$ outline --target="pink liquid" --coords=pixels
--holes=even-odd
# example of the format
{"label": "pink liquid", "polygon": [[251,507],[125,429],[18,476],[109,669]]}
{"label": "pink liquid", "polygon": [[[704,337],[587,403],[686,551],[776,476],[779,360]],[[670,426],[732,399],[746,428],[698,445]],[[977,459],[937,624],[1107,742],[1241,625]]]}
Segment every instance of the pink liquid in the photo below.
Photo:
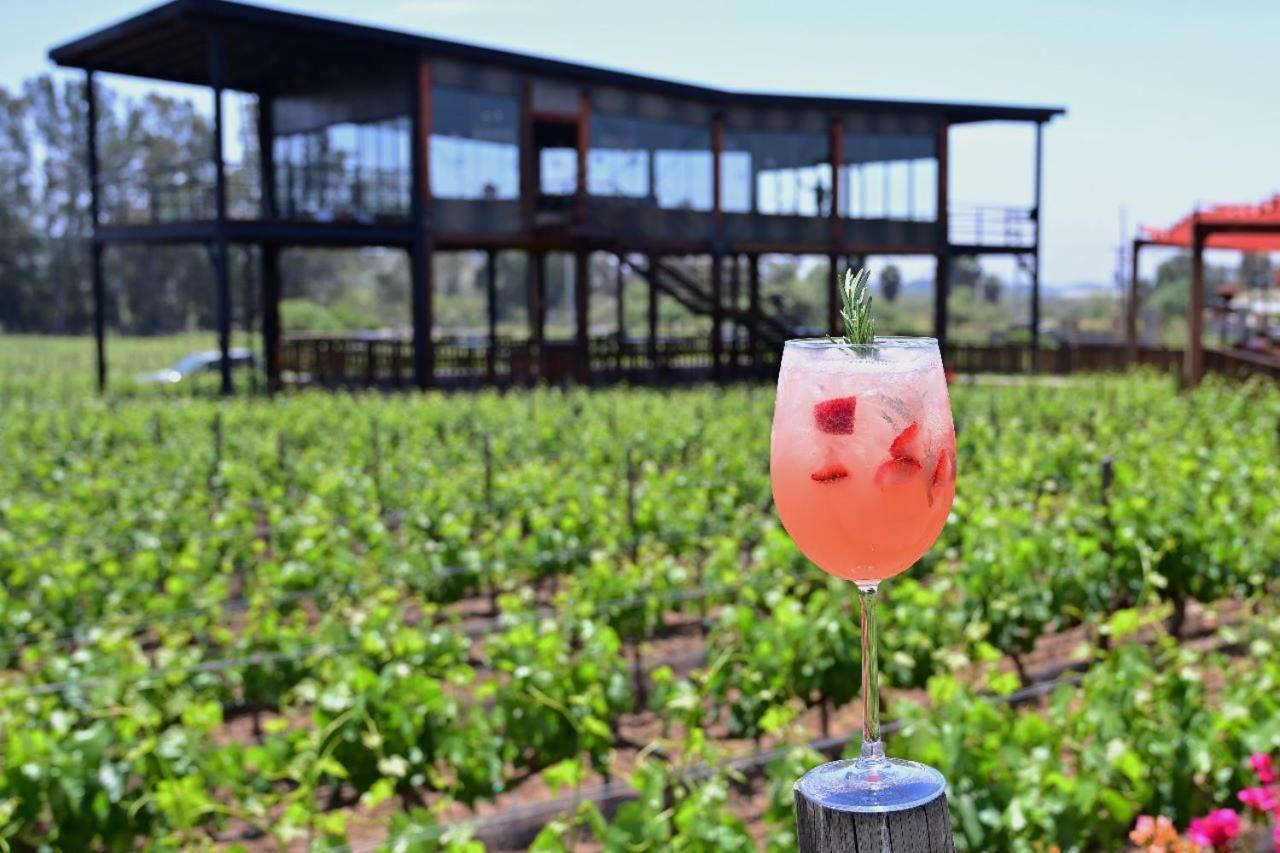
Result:
{"label": "pink liquid", "polygon": [[946,382],[936,347],[919,346],[895,350],[891,345],[875,359],[832,347],[787,347],[779,378],[772,436],[771,475],[774,497],[783,525],[804,554],[826,572],[854,581],[878,581],[905,571],[933,545],[945,522],[954,497],[955,440]]}

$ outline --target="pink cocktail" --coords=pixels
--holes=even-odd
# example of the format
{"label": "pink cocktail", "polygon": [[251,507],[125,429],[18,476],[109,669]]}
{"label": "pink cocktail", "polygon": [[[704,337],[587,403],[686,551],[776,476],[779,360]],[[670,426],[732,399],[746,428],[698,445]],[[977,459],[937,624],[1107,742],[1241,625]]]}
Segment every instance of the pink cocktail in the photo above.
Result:
{"label": "pink cocktail", "polygon": [[945,780],[934,768],[885,757],[879,734],[877,647],[874,608],[879,582],[905,571],[932,546],[946,521],[955,494],[956,446],[948,391],[937,342],[930,338],[876,338],[875,343],[856,346],[825,339],[787,341],[780,370],[772,431],[771,476],[774,497],[782,523],[802,552],[826,572],[857,583],[861,608],[864,741],[859,759],[828,763],[809,772],[796,786],[810,799],[840,810],[882,812],[911,808],[931,801],[945,790]]}
{"label": "pink cocktail", "polygon": [[932,546],[946,521],[955,492],[955,442],[948,391],[936,343],[931,339],[883,339],[874,356],[826,341],[790,342],[785,351],[778,382],[772,437],[771,474],[774,498],[783,524],[801,551],[824,571],[852,581],[879,581],[905,571]]}

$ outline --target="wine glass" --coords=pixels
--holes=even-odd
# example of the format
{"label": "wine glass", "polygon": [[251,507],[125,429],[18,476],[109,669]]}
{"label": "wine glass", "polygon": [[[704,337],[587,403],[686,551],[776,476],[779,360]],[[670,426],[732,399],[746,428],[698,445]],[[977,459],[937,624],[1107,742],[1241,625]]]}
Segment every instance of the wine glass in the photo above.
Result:
{"label": "wine glass", "polygon": [[861,614],[863,742],[859,758],[828,763],[810,771],[797,784],[797,790],[816,803],[847,811],[887,812],[911,808],[930,802],[946,789],[944,777],[935,769],[915,762],[886,758],[880,737],[875,602],[879,583],[910,568],[934,543],[946,521],[954,495],[956,468],[955,438],[947,386],[936,339],[878,336],[873,344],[851,345],[830,339],[799,339],[786,342],[779,375],[771,441],[771,479],[774,498],[782,523],[801,551],[824,571],[857,584]]}

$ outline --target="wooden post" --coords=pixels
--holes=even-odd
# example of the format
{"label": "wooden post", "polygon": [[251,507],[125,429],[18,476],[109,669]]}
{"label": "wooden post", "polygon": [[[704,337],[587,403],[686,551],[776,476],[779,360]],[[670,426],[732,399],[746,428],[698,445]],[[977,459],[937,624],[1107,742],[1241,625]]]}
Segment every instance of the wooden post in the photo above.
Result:
{"label": "wooden post", "polygon": [[1203,318],[1205,298],[1203,253],[1206,241],[1206,233],[1197,217],[1192,218],[1191,272],[1190,291],[1188,307],[1188,339],[1185,354],[1185,378],[1188,387],[1194,387],[1201,380],[1204,370],[1203,333]]}
{"label": "wooden post", "polygon": [[1139,252],[1144,243],[1141,239],[1133,239],[1131,248],[1129,288],[1126,316],[1126,344],[1128,364],[1132,367],[1137,365],[1139,357],[1138,328],[1138,316],[1140,308],[1139,261]]}
{"label": "wooden post", "polygon": [[844,811],[826,807],[806,798],[798,789],[794,800],[800,853],[836,853],[870,851],[877,853],[950,853],[955,850],[947,799],[945,792],[925,805],[905,810],[883,813],[872,813]]}

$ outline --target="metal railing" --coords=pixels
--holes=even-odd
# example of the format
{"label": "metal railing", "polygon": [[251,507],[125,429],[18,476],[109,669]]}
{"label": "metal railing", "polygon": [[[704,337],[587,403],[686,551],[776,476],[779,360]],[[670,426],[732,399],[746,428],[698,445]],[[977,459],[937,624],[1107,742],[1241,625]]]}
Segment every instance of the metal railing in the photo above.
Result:
{"label": "metal railing", "polygon": [[[284,162],[276,165],[276,205],[278,218],[301,221],[365,222],[407,218],[410,209],[411,175],[405,170],[367,169],[357,164]],[[209,221],[216,217],[215,170],[211,161],[103,171],[98,180],[103,224],[127,225]],[[256,164],[227,164],[225,169],[228,218],[238,220],[262,219],[262,179]]]}
{"label": "metal railing", "polygon": [[[711,378],[713,365],[711,342],[708,336],[660,338],[654,341],[612,335],[591,337],[585,355],[573,341],[553,341],[539,347],[527,339],[499,337],[491,351],[486,338],[438,340],[434,345],[435,380],[445,385],[478,387],[485,384],[520,385],[539,381],[558,382],[668,381]],[[281,342],[280,365],[287,383],[338,386],[409,387],[413,378],[413,341],[408,338],[323,336],[293,336]],[[1184,350],[1169,348],[1140,348],[1135,364],[1123,344],[1071,344],[1034,351],[1025,344],[947,346],[944,358],[947,367],[960,373],[1059,374],[1124,371],[1138,365],[1169,373],[1183,369]],[[777,366],[778,348],[762,345],[754,355],[743,342],[727,339],[723,348],[722,375],[728,379],[765,375]],[[1280,380],[1280,360],[1229,351],[1206,350],[1206,368],[1212,372],[1240,378],[1258,374]]]}
{"label": "metal railing", "polygon": [[1037,226],[1037,215],[1034,208],[977,204],[951,204],[948,209],[949,240],[952,244],[992,247],[1032,247],[1035,242]]}

